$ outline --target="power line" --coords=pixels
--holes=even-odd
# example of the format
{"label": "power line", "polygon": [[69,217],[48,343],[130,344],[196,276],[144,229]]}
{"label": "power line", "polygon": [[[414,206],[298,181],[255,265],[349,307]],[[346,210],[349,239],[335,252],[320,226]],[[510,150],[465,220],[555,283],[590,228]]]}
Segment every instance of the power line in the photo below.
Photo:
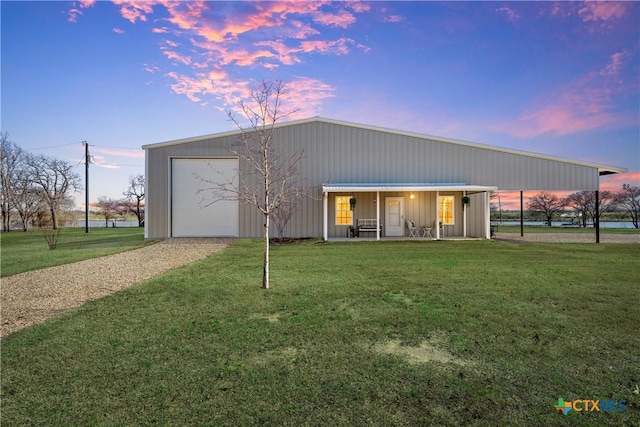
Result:
{"label": "power line", "polygon": [[79,142],[70,143],[52,146],[51,146],[36,148],[24,149],[27,151],[36,151],[49,149],[58,148],[62,147],[75,145],[82,142],[79,141]]}

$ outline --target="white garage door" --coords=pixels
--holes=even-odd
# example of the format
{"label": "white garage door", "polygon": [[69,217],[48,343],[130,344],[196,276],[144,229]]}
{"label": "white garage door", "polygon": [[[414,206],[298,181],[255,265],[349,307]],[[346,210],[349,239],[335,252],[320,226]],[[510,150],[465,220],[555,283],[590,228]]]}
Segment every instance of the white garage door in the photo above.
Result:
{"label": "white garage door", "polygon": [[233,179],[237,183],[238,167],[238,159],[203,159],[172,159],[171,188],[171,236],[176,237],[239,237],[239,210],[237,201],[223,200],[218,200],[211,204],[217,196],[211,191],[198,191],[213,187],[213,183],[203,182],[201,178],[217,182],[223,182],[227,179]]}

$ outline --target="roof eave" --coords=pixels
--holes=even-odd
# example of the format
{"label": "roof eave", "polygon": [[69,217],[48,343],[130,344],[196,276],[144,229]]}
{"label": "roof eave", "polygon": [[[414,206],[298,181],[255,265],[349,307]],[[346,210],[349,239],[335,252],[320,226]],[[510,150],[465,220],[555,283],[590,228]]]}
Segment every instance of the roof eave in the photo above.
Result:
{"label": "roof eave", "polygon": [[386,183],[382,184],[360,183],[344,183],[334,184],[324,183],[322,187],[323,192],[372,192],[401,191],[405,192],[412,191],[418,192],[421,191],[425,192],[444,191],[461,191],[476,192],[495,191],[499,188],[495,186],[469,185],[461,183],[450,183],[440,184],[426,183],[422,184],[418,183],[413,184],[397,183],[399,184]]}

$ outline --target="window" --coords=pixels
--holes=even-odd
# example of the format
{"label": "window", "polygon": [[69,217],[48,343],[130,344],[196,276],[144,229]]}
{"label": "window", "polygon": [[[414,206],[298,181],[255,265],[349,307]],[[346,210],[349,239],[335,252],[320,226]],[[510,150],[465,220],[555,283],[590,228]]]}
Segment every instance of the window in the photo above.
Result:
{"label": "window", "polygon": [[336,219],[335,222],[336,225],[353,225],[353,213],[350,208],[350,200],[351,196],[336,196],[335,199]]}
{"label": "window", "polygon": [[440,196],[438,201],[439,205],[439,222],[445,225],[454,225],[454,196]]}

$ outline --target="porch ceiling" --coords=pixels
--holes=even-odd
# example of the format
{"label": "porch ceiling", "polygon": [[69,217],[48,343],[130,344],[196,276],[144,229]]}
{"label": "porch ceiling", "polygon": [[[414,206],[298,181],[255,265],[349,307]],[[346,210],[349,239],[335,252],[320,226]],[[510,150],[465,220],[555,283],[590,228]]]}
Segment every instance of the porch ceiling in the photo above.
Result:
{"label": "porch ceiling", "polygon": [[463,183],[334,183],[328,184],[322,184],[323,192],[327,193],[332,192],[374,192],[397,191],[412,191],[416,192],[423,191],[461,191],[474,192],[497,191],[497,186],[490,186],[470,185]]}

